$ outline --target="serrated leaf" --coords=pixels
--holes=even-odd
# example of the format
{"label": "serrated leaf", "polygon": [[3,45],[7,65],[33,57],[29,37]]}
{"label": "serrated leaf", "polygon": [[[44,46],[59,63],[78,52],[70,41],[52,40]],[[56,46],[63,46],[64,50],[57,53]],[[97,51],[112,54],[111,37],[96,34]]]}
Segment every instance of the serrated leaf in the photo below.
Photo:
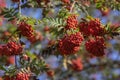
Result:
{"label": "serrated leaf", "polygon": [[11,15],[9,14],[5,14],[4,17],[7,18],[11,17]]}
{"label": "serrated leaf", "polygon": [[10,13],[14,13],[15,11],[14,7],[13,9],[12,7],[9,11]]}
{"label": "serrated leaf", "polygon": [[8,70],[2,65],[0,65],[0,69],[6,71]]}
{"label": "serrated leaf", "polygon": [[65,24],[65,23],[62,18],[46,18],[46,20],[50,25],[51,26],[55,27],[64,26]]}
{"label": "serrated leaf", "polygon": [[16,18],[9,18],[8,21],[11,21],[15,19]]}
{"label": "serrated leaf", "polygon": [[109,22],[105,27],[106,31],[107,30],[109,29],[111,24]]}

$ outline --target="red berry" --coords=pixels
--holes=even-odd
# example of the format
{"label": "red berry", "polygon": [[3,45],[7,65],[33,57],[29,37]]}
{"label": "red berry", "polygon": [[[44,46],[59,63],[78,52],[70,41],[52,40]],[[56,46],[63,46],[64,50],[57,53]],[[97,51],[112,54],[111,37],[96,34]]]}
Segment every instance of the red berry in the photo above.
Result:
{"label": "red berry", "polygon": [[97,19],[90,20],[89,22],[80,22],[80,26],[79,24],[80,28],[80,30],[84,35],[88,36],[92,35],[93,36],[102,36],[104,33],[104,29],[103,29],[99,19],[95,18]]}
{"label": "red berry", "polygon": [[1,78],[0,76],[0,80],[3,80],[2,76]]}
{"label": "red berry", "polygon": [[111,9],[107,8],[101,9],[100,7],[100,11],[102,15],[103,16],[107,16],[109,14],[110,10]]}
{"label": "red berry", "polygon": [[47,74],[49,77],[53,77],[54,75],[54,71],[50,70],[49,71],[48,69]]}
{"label": "red berry", "polygon": [[76,29],[78,23],[77,18],[77,16],[76,15],[72,15],[68,17],[67,20],[67,25],[65,26],[66,30],[72,29]]}
{"label": "red berry", "polygon": [[14,2],[19,2],[21,0],[11,0]]}
{"label": "red berry", "polygon": [[18,73],[16,76],[15,80],[29,80],[30,75],[26,73]]}
{"label": "red berry", "polygon": [[23,55],[23,58],[24,60],[28,60],[29,58],[27,55]]}
{"label": "red berry", "polygon": [[[18,28],[19,32],[20,30],[20,34],[21,34],[26,37],[27,37],[27,38],[31,43],[35,43],[37,40],[35,34],[38,34],[32,29],[32,26],[27,24],[28,23],[22,22],[21,22]],[[40,34],[39,37],[39,39],[42,38]],[[38,35],[37,35],[37,36],[38,36]]]}
{"label": "red berry", "polygon": [[49,32],[50,30],[51,29],[47,26],[44,27],[44,32]]}
{"label": "red berry", "polygon": [[[6,4],[5,0],[0,0],[0,7],[5,7],[6,5]],[[1,11],[1,10],[0,9],[0,11]]]}
{"label": "red berry", "polygon": [[4,80],[30,80],[29,77],[30,79],[30,75],[29,74],[20,72],[21,73],[17,73],[15,76],[9,77],[11,76],[5,76]]}
{"label": "red berry", "polygon": [[26,37],[29,37],[33,36],[34,32],[31,25],[28,24],[24,22],[21,22],[19,25],[18,29],[22,35]]}
{"label": "red berry", "polygon": [[16,43],[17,42],[10,42],[8,43],[7,44],[7,45],[9,49],[10,50],[12,55],[17,55],[21,53],[22,51],[22,46],[21,45]]}
{"label": "red berry", "polygon": [[19,44],[15,42],[10,42],[4,45],[1,45],[0,50],[0,54],[3,55],[9,56],[13,55],[17,55],[21,54],[22,50],[22,46]]}
{"label": "red berry", "polygon": [[34,35],[30,37],[26,38],[32,43],[34,43],[38,41],[42,41],[43,39],[43,37],[41,33],[37,31],[33,33],[35,34]]}
{"label": "red berry", "polygon": [[0,45],[0,57],[2,55],[3,51],[3,47],[4,46]]}
{"label": "red berry", "polygon": [[62,53],[60,54],[66,55],[75,54],[78,50],[79,52],[80,44],[82,43],[83,39],[83,37],[80,32],[77,32],[77,33],[69,35],[67,35],[63,38],[60,40],[59,41],[58,46],[58,50]]}
{"label": "red berry", "polygon": [[10,64],[14,64],[15,62],[15,57],[14,56],[10,56],[8,57],[7,58],[7,64],[9,65]]}
{"label": "red berry", "polygon": [[104,39],[100,37],[96,37],[95,39],[91,39],[86,42],[85,45],[87,51],[94,56],[99,57],[103,56],[104,54],[105,56],[104,48],[105,50],[105,44]]}
{"label": "red berry", "polygon": [[6,76],[5,76],[4,80],[15,80],[14,77]]}
{"label": "red berry", "polygon": [[61,0],[62,2],[66,4],[70,4],[70,0]]}
{"label": "red berry", "polygon": [[81,58],[76,58],[78,59],[73,59],[72,62],[72,68],[76,71],[81,71],[83,68],[83,66]]}

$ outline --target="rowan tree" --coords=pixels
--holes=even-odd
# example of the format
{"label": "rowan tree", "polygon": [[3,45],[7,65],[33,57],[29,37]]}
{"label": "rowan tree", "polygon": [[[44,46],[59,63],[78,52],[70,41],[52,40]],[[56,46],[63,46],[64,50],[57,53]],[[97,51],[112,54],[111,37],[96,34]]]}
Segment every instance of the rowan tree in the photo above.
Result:
{"label": "rowan tree", "polygon": [[0,0],[0,68],[1,80],[59,80],[120,80],[120,74],[117,72],[120,72],[120,42],[120,35],[119,37],[120,31],[120,0]]}

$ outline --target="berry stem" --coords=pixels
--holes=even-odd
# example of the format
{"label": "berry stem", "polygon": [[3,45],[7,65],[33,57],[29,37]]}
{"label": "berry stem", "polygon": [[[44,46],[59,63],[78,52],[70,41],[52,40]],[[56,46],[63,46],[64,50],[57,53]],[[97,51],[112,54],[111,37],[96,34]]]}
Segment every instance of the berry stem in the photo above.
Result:
{"label": "berry stem", "polygon": [[21,3],[20,5],[21,1],[22,0],[19,0],[18,7],[19,13],[21,17]]}

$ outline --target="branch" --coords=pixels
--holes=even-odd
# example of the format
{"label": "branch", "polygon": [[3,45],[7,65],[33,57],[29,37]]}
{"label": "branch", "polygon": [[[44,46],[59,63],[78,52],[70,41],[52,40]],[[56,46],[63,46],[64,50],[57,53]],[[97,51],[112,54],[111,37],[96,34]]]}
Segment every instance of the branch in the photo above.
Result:
{"label": "branch", "polygon": [[83,70],[85,70],[91,68],[99,67],[104,66],[114,67],[114,64],[118,64],[116,65],[120,66],[120,61],[113,61],[111,62],[106,62],[99,64],[89,64],[86,66],[85,66]]}
{"label": "branch", "polygon": [[19,5],[19,7],[16,7],[15,10],[18,10],[19,8],[20,7],[21,8],[30,7],[30,5],[26,5],[32,1],[27,1],[25,4],[21,5]]}
{"label": "branch", "polygon": [[74,1],[70,9],[70,13],[72,13],[74,6],[76,2],[77,1]]}

